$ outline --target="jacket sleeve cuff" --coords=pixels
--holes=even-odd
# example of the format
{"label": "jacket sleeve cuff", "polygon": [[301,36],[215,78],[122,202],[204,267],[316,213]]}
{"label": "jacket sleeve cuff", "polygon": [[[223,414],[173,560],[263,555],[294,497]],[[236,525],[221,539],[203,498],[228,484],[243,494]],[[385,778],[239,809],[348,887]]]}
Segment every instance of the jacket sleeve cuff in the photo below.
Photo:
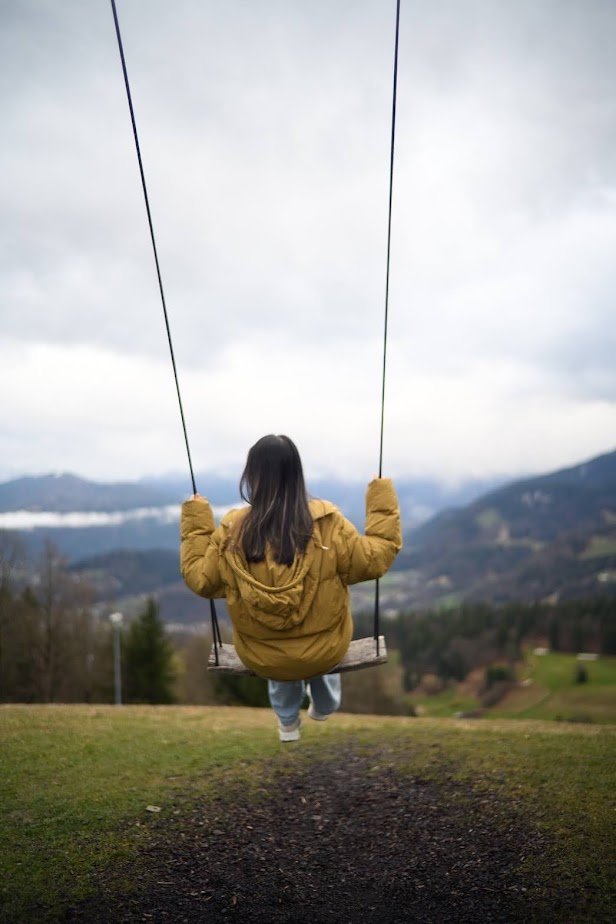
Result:
{"label": "jacket sleeve cuff", "polygon": [[378,512],[391,514],[398,511],[398,501],[396,492],[392,480],[388,478],[375,478],[369,483],[366,496],[366,513]]}
{"label": "jacket sleeve cuff", "polygon": [[213,512],[211,506],[208,501],[188,500],[182,504],[181,517],[181,538],[183,540],[194,534],[211,534],[215,529],[215,524]]}

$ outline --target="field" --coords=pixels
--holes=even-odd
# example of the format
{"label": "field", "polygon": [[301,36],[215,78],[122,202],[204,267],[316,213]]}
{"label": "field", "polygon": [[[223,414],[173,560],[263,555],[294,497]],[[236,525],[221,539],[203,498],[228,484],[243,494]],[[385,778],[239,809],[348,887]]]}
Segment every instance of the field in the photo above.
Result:
{"label": "field", "polygon": [[[306,723],[300,745],[280,746],[270,710],[202,707],[111,707],[107,706],[0,706],[2,761],[2,922],[76,920],[81,903],[130,893],[162,878],[146,849],[152,838],[178,838],[175,822],[188,817],[195,799],[206,806],[225,793],[240,793],[250,821],[250,803],[261,804],[299,773],[318,774],[339,751],[349,756],[348,767],[365,767],[356,785],[381,813],[389,811],[380,773],[426,787],[446,785],[456,790],[445,812],[451,812],[458,796],[481,802],[489,798],[514,820],[508,826],[525,825],[541,842],[541,850],[533,857],[531,836],[517,875],[536,877],[528,884],[528,920],[552,920],[550,908],[558,908],[549,890],[569,907],[569,920],[609,921],[610,885],[613,881],[613,777],[615,729],[609,726],[518,720],[469,721],[340,715],[327,723]],[[558,674],[556,662],[547,663],[545,683]],[[106,920],[84,912],[81,920]],[[237,920],[261,920],[253,912]],[[503,832],[494,831],[496,851]],[[148,920],[148,914],[124,920]]]}
{"label": "field", "polygon": [[[593,723],[616,724],[616,657],[601,657],[594,661],[583,661],[589,680],[581,684],[575,682],[575,672],[579,662],[575,655],[553,652],[542,655],[534,654],[532,650],[526,650],[523,665],[517,665],[518,680],[525,683],[511,690],[497,705],[485,711],[485,718],[512,718],[558,720]],[[431,696],[410,694],[409,700],[426,715],[436,717],[452,716],[457,712],[471,711],[481,706],[480,701],[465,684],[451,686],[437,694]]]}

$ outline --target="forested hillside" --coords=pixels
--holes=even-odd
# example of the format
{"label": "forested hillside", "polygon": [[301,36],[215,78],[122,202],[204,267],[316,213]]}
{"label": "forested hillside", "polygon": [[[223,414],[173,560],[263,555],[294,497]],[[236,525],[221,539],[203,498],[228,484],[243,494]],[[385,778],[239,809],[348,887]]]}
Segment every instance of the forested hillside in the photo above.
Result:
{"label": "forested hillside", "polygon": [[487,494],[462,509],[445,511],[410,533],[408,544],[396,561],[395,569],[408,572],[410,591],[407,602],[416,606],[451,605],[465,599],[502,603],[515,600],[535,601],[550,597],[569,598],[616,592],[616,451],[584,464],[544,476],[514,483]]}
{"label": "forested hillside", "polygon": [[177,502],[177,493],[163,484],[131,483],[104,483],[90,481],[68,473],[55,475],[28,476],[0,484],[0,512],[12,511],[85,512],[122,511],[141,507],[154,507]]}

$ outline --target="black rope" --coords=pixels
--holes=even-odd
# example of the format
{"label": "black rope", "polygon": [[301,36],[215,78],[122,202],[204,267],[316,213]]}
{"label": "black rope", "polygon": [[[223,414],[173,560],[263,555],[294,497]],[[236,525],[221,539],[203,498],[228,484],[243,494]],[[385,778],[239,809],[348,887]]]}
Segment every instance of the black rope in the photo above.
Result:
{"label": "black rope", "polygon": [[[400,13],[400,0],[396,2],[396,15],[392,107],[390,161],[387,242],[386,271],[385,301],[382,370],[381,409],[378,476],[382,477],[384,423],[387,352],[389,304],[389,291],[392,211],[396,113],[398,64],[399,31]],[[379,582],[377,578],[375,590],[374,629],[374,637],[376,641],[376,652],[378,658],[380,651],[380,637]]]}
{"label": "black rope", "polygon": [[129,82],[119,24],[116,7],[115,0],[111,0],[111,4],[124,79],[134,138],[151,239],[162,305],[178,400],[193,490],[193,494],[197,493],[188,439],[173,347],[160,268],[146,182]]}
{"label": "black rope", "polygon": [[210,611],[212,627],[212,635],[215,648],[216,665],[218,665],[218,656],[217,647],[222,647],[222,638],[220,632],[220,627],[218,622],[214,600],[210,598]]}
{"label": "black rope", "polygon": [[[115,0],[110,0],[111,4],[129,109],[144,198],[153,251],[165,325],[171,358],[184,438],[185,442],[193,494],[197,492],[179,383],[163,285],[146,182],[141,153],[133,104]],[[210,599],[210,606],[216,665],[218,666],[218,647],[222,642],[214,601]]]}

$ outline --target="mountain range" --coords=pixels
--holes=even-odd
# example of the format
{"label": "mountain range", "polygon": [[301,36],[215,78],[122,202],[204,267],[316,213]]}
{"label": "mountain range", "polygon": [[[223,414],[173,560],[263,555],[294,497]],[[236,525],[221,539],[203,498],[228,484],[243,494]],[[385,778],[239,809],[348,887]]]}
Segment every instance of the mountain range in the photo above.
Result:
{"label": "mountain range", "polygon": [[[381,597],[385,614],[390,610],[453,606],[466,599],[502,604],[515,600],[533,601],[616,593],[616,455],[616,450],[581,464],[544,475],[502,484],[469,482],[452,491],[434,481],[396,481],[406,526],[405,546],[382,585]],[[48,535],[72,561],[70,568],[93,586],[98,603],[132,612],[148,593],[156,594],[167,622],[183,626],[202,623],[208,615],[204,601],[187,591],[178,575],[178,501],[187,495],[186,480],[162,479],[125,484],[99,484],[68,475],[20,479],[0,485],[0,529],[23,522],[30,525],[20,532],[34,553]],[[312,482],[312,493],[333,499],[359,526],[363,519],[364,484],[331,479]],[[208,496],[220,509],[237,503],[237,480],[205,475],[196,482],[208,485]],[[359,609],[371,607],[373,585],[361,585],[354,589],[354,605]],[[56,516],[51,527],[35,519]],[[438,511],[427,519],[426,512]]]}
{"label": "mountain range", "polygon": [[[172,477],[125,483],[96,483],[65,472],[59,475],[29,476],[0,484],[0,528],[18,530],[31,555],[37,555],[45,539],[51,538],[60,551],[71,560],[122,549],[140,550],[159,549],[177,550],[180,502],[190,494],[189,478]],[[468,503],[496,484],[498,480],[468,480],[454,487],[428,479],[403,479],[396,482],[400,499],[403,521],[407,528],[424,521],[446,507]],[[332,478],[312,479],[307,487],[313,496],[326,498],[337,504],[350,519],[359,524],[363,523],[365,486],[362,482]],[[204,472],[195,480],[218,511],[241,503],[238,487],[239,476],[234,478]]]}
{"label": "mountain range", "polygon": [[462,599],[478,599],[498,604],[516,600],[530,601],[616,592],[616,451],[584,463],[542,476],[518,481],[489,492],[461,509],[443,511],[411,532],[411,543],[398,558],[397,567],[417,577],[411,605],[446,605]]}

